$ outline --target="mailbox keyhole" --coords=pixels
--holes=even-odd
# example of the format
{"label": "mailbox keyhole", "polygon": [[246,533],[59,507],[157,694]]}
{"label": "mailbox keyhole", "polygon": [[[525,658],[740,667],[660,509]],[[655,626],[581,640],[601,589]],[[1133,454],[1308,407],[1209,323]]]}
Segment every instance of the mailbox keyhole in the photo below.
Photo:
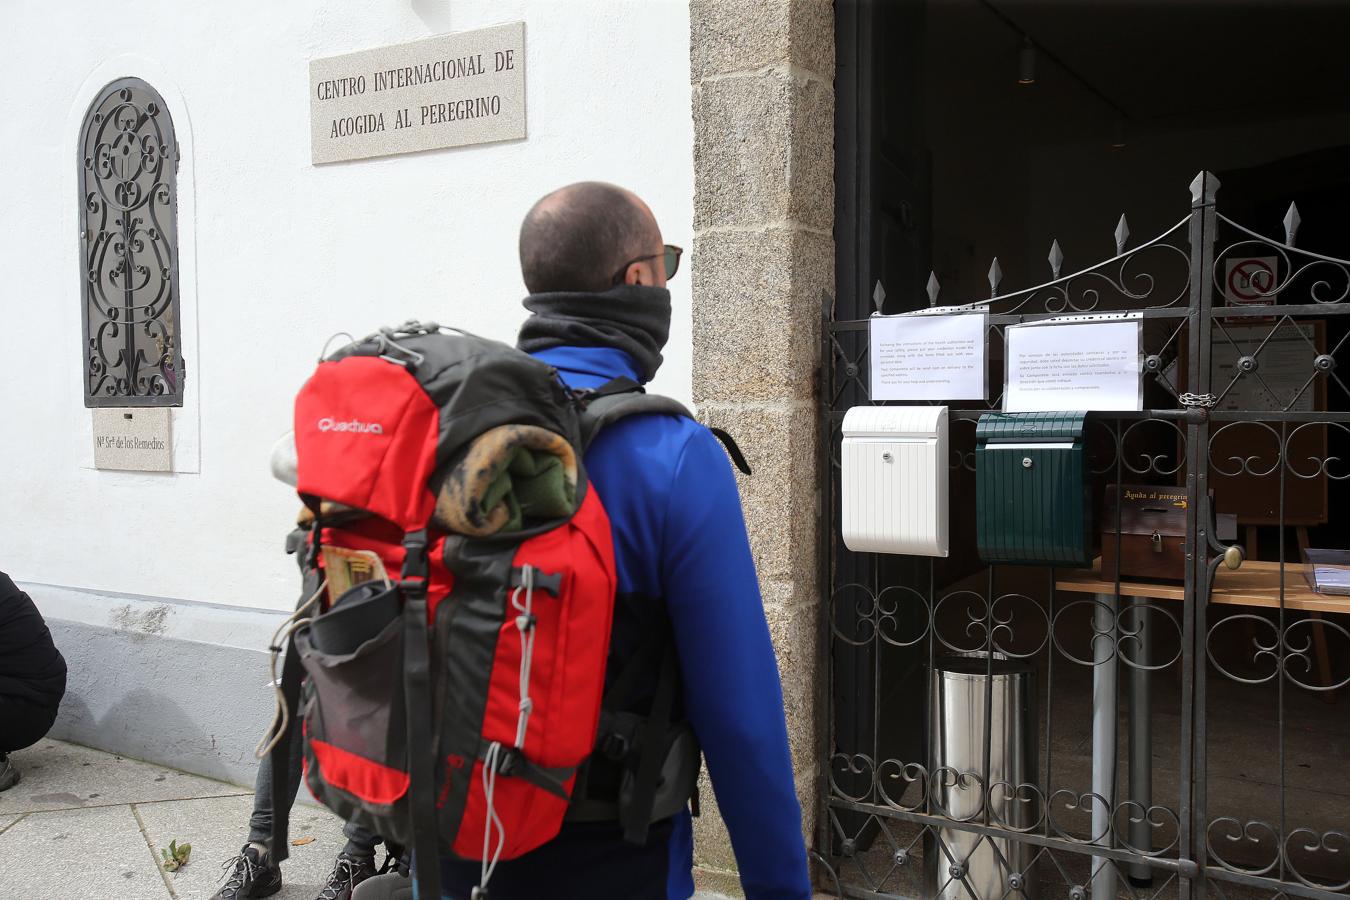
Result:
{"label": "mailbox keyhole", "polygon": [[1029,469],[1033,467],[1033,459],[1029,456],[1022,459],[1022,465],[1024,469]]}
{"label": "mailbox keyhole", "polygon": [[882,457],[883,461],[888,462],[886,463],[892,462],[893,458],[891,452],[883,452]]}

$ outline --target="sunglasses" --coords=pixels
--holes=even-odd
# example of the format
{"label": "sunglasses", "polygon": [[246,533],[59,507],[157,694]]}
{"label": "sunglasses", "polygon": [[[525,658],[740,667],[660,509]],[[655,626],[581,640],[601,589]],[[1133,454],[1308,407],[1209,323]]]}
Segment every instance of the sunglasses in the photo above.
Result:
{"label": "sunglasses", "polygon": [[666,279],[668,280],[674,277],[678,270],[683,249],[677,246],[665,244],[662,253],[649,255],[631,259],[620,268],[612,280],[612,285],[618,285],[624,280],[628,267],[633,264],[663,257]]}

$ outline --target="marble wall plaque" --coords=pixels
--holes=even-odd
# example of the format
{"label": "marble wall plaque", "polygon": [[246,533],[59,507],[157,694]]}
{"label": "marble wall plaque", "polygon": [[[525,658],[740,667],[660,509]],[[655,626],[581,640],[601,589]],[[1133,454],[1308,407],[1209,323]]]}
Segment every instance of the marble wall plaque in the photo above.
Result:
{"label": "marble wall plaque", "polygon": [[312,163],[317,164],[524,138],[526,134],[524,22],[515,22],[471,31],[445,34],[417,41],[310,61]]}
{"label": "marble wall plaque", "polygon": [[170,410],[166,407],[150,408],[96,408],[91,410],[93,419],[94,465],[98,469],[172,472],[172,449],[170,429]]}

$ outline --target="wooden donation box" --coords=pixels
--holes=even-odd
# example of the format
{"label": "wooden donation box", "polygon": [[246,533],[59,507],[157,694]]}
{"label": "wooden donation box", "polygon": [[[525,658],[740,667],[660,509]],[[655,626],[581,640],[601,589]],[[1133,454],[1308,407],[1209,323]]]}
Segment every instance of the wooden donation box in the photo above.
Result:
{"label": "wooden donation box", "polygon": [[985,562],[1087,566],[1094,559],[1091,504],[1083,434],[1087,415],[1082,412],[1038,412],[1034,413],[990,413],[980,417],[976,432],[976,523],[978,552]]}
{"label": "wooden donation box", "polygon": [[[1122,485],[1119,492],[1114,485],[1107,487],[1102,517],[1101,554],[1101,578],[1114,581],[1116,573],[1117,545],[1117,507],[1119,503],[1119,573],[1122,578],[1177,581],[1184,581],[1186,562],[1187,489],[1178,486]],[[1228,544],[1236,540],[1237,516],[1221,514],[1217,516],[1216,539]]]}
{"label": "wooden donation box", "polygon": [[875,552],[946,557],[948,552],[948,411],[946,406],[861,406],[850,409],[844,417],[841,456],[841,526],[844,545],[856,552]]}

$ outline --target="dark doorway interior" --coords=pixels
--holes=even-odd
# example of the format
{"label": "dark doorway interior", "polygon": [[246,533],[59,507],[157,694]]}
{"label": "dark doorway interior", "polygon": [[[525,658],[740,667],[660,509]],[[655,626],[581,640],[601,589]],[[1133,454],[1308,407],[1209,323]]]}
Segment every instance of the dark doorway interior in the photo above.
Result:
{"label": "dark doorway interior", "polygon": [[[1048,2],[1041,0],[888,0],[875,3],[841,1],[837,5],[838,58],[836,128],[839,319],[868,315],[877,280],[885,287],[887,313],[925,306],[928,272],[936,273],[943,303],[969,302],[989,296],[987,272],[995,255],[1001,263],[1004,291],[1040,283],[1051,276],[1045,257],[1054,238],[1062,243],[1066,271],[1111,255],[1117,218],[1124,212],[1136,241],[1156,234],[1178,221],[1188,199],[1184,188],[1201,168],[1217,173],[1229,215],[1256,212],[1273,235],[1290,197],[1350,185],[1350,54],[1343,53],[1343,37],[1350,32],[1350,5],[1332,2]],[[1325,223],[1301,245],[1322,252],[1344,251],[1341,230]]]}

